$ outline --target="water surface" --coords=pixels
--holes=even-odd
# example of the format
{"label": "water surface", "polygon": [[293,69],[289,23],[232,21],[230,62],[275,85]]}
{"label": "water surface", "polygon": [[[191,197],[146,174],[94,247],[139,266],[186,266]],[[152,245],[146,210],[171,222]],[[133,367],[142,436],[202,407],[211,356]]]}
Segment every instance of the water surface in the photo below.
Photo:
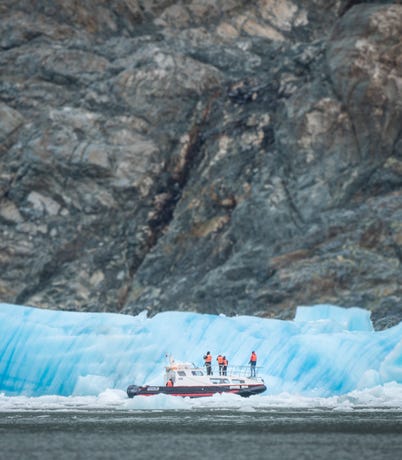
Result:
{"label": "water surface", "polygon": [[402,413],[401,409],[367,408],[344,411],[318,408],[301,409],[278,408],[261,410],[205,409],[181,410],[74,410],[58,411],[44,410],[4,412],[0,414],[0,438],[2,442],[1,458],[10,460],[25,459],[57,460],[89,458],[95,460],[121,458],[150,459],[243,459],[336,459],[393,460],[399,458],[402,451]]}

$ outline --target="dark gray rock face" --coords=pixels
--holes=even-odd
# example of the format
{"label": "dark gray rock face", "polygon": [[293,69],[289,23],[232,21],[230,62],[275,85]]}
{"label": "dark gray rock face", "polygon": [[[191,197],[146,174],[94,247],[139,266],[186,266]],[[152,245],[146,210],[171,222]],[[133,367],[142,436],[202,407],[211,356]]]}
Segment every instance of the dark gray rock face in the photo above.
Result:
{"label": "dark gray rock face", "polygon": [[402,320],[402,2],[361,2],[314,0],[196,0],[28,1],[4,0],[0,6],[0,301],[50,308],[131,313],[176,310],[293,318],[295,306],[327,303],[368,308],[377,328],[389,327]]}

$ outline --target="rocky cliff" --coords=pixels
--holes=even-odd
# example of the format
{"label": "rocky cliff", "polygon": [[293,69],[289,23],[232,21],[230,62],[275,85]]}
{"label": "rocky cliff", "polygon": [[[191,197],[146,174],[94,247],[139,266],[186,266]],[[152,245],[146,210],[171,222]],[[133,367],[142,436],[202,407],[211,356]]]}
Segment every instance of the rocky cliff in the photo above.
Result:
{"label": "rocky cliff", "polygon": [[0,12],[0,301],[57,309],[124,312],[179,310],[292,318],[296,306],[327,302],[370,309],[377,329],[402,321],[402,3],[393,1],[291,0],[2,0]]}

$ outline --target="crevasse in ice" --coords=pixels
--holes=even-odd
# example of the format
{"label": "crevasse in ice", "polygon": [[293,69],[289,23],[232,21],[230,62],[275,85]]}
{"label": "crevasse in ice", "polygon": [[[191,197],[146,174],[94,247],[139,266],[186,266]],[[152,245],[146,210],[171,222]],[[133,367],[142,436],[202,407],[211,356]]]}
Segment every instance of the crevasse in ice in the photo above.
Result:
{"label": "crevasse in ice", "polygon": [[167,354],[178,360],[189,361],[201,366],[203,354],[209,350],[215,358],[218,353],[227,355],[230,365],[247,365],[252,349],[257,352],[260,373],[267,385],[269,394],[289,393],[310,396],[326,397],[394,382],[402,383],[402,323],[387,330],[374,332],[368,311],[358,308],[343,308],[331,305],[298,307],[294,321],[286,321],[245,316],[231,317],[183,312],[165,312],[148,319],[145,313],[135,316],[107,313],[84,313],[48,310],[0,303],[0,392],[8,396],[75,395],[96,395],[107,389],[125,389],[130,384],[162,384],[162,376]]}

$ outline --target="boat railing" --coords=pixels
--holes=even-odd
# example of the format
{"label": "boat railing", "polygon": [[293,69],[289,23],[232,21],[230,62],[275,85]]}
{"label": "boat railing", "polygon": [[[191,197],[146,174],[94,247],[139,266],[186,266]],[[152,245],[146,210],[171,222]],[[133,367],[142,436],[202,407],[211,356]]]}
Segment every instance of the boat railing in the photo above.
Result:
{"label": "boat railing", "polygon": [[[256,366],[252,371],[250,365],[246,366],[245,365],[241,366],[237,365],[232,366],[232,365],[227,366],[226,374],[220,374],[220,370],[218,365],[214,365],[211,367],[212,371],[212,375],[216,376],[223,375],[232,376],[236,376],[250,378],[259,378],[259,371],[263,368]],[[197,367],[205,372],[206,367],[205,366],[199,366]]]}
{"label": "boat railing", "polygon": [[262,368],[255,366],[253,369],[253,373],[251,370],[251,366],[228,366],[227,373],[227,375],[231,376],[235,375],[249,378],[252,377],[258,377],[259,371]]}

